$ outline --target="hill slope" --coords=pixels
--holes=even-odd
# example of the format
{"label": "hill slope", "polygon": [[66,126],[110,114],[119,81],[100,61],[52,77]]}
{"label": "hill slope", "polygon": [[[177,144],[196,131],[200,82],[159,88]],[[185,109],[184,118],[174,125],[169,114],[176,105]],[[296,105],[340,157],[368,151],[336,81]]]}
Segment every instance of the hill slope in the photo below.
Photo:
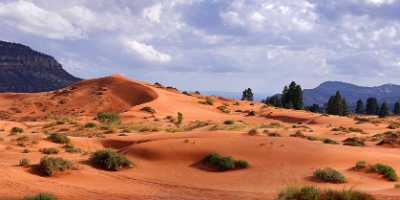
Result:
{"label": "hill slope", "polygon": [[53,57],[33,50],[26,46],[19,44],[0,41],[0,92],[38,92],[49,91],[62,88],[80,80],[80,79],[73,76],[64,70],[61,65]]}
{"label": "hill slope", "polygon": [[379,102],[385,101],[390,104],[394,104],[395,102],[400,100],[400,85],[388,84],[383,85],[374,87],[367,87],[336,81],[329,81],[323,83],[317,87],[313,89],[304,89],[304,99],[305,105],[309,105],[316,104],[322,105],[328,102],[330,96],[334,95],[336,91],[340,91],[342,95],[350,105],[354,105],[358,99],[365,100],[370,97],[376,97]]}

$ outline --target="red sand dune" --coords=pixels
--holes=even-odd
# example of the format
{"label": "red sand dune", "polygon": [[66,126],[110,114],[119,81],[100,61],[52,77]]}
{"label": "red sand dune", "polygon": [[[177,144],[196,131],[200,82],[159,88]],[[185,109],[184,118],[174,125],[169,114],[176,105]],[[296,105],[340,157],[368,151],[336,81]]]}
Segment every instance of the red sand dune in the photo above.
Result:
{"label": "red sand dune", "polygon": [[[0,197],[17,198],[39,192],[53,193],[62,199],[102,199],[117,200],[128,199],[175,200],[222,199],[227,200],[260,199],[273,199],[278,191],[287,185],[316,185],[323,188],[332,188],[336,189],[351,188],[369,192],[382,199],[400,199],[400,190],[393,189],[395,183],[389,182],[374,174],[361,173],[348,170],[359,160],[364,160],[372,164],[379,162],[389,164],[400,171],[400,149],[377,146],[369,141],[366,147],[352,147],[340,145],[331,145],[288,136],[301,129],[306,135],[331,138],[340,141],[351,136],[369,136],[389,130],[386,122],[376,125],[369,123],[357,124],[355,120],[345,117],[325,116],[308,112],[264,107],[260,102],[252,105],[248,102],[240,101],[240,105],[233,105],[234,101],[213,97],[215,102],[213,106],[201,104],[204,99],[198,95],[188,96],[171,89],[162,88],[150,84],[128,80],[119,76],[113,76],[97,79],[84,81],[61,90],[46,93],[30,94],[0,94],[0,107],[3,111],[2,117],[9,119],[39,119],[51,115],[79,115],[84,123],[87,116],[91,118],[98,112],[105,111],[122,112],[123,122],[152,120],[152,116],[160,119],[170,115],[175,116],[177,112],[183,113],[185,123],[195,120],[209,120],[216,124],[228,119],[241,120],[250,127],[278,121],[282,127],[270,130],[280,133],[283,137],[268,137],[263,134],[249,136],[246,129],[242,131],[210,131],[206,128],[188,132],[168,133],[162,131],[157,133],[129,133],[124,138],[115,134],[105,135],[104,138],[71,137],[74,145],[88,152],[103,148],[113,148],[124,154],[134,162],[133,168],[115,172],[108,172],[94,168],[87,163],[88,154],[72,154],[63,152],[59,155],[75,162],[78,169],[59,176],[49,178],[39,176],[29,170],[16,166],[20,158],[29,158],[32,163],[38,163],[42,155],[38,150],[45,147],[56,147],[62,149],[62,145],[51,143],[40,133],[29,133],[38,128],[42,122],[25,122],[0,121],[0,127],[5,130],[3,139],[0,143],[1,168],[0,173]],[[249,161],[250,165],[248,169],[220,173],[201,170],[194,165],[211,151]],[[342,172],[349,179],[347,184],[329,184],[312,181],[310,177],[316,168],[331,167]],[[41,141],[37,146],[22,147],[15,145],[16,136],[8,135],[7,131],[14,126],[24,127],[26,135]],[[331,128],[340,126],[364,129],[364,133],[349,132],[351,133],[332,132]],[[216,108],[224,103],[228,103],[232,113],[226,114]],[[248,116],[243,112],[233,112],[236,110],[255,110],[258,116]],[[157,113],[151,114],[139,110],[145,106],[151,106]],[[32,151],[26,154],[22,153],[23,148],[28,148]]]}

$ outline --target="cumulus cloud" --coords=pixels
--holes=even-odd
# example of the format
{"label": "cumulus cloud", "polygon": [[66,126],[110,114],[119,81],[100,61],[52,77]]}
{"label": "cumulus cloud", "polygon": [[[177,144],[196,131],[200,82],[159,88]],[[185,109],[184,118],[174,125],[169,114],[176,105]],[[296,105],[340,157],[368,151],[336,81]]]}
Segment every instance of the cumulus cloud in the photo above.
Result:
{"label": "cumulus cloud", "polygon": [[[186,77],[172,84],[184,89],[205,90],[216,87],[232,91],[238,89],[237,85],[251,87],[259,91],[274,93],[280,90],[282,85],[292,80],[296,80],[306,88],[315,86],[326,80],[337,80],[350,81],[360,84],[380,84],[387,81],[396,83],[400,64],[398,56],[400,52],[400,0],[394,0],[255,0],[111,0],[107,1],[69,0],[48,1],[44,0],[3,0],[0,4],[1,39],[24,43],[55,56],[78,76],[90,77],[115,72],[123,72],[139,79],[163,81],[175,80],[179,77]],[[379,72],[384,78],[376,78],[375,72]]]}
{"label": "cumulus cloud", "polygon": [[172,58],[171,57],[170,55],[159,51],[155,49],[154,48],[153,46],[142,43],[135,40],[124,40],[124,42],[127,48],[135,53],[139,55],[144,59],[148,61],[155,62],[163,63],[170,62]]}
{"label": "cumulus cloud", "polygon": [[69,21],[60,15],[56,13],[43,9],[35,5],[34,3],[26,1],[16,1],[8,3],[0,3],[0,12],[1,22],[13,26],[14,24],[16,28],[22,31],[49,38],[53,39],[78,38],[82,37],[83,33],[78,29],[73,26]]}

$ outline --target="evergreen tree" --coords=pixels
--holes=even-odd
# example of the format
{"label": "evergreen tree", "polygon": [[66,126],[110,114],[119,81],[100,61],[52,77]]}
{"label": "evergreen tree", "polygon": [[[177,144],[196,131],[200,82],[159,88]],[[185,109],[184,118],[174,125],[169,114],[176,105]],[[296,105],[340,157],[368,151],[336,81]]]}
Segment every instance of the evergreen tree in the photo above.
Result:
{"label": "evergreen tree", "polygon": [[275,95],[270,97],[269,97],[265,100],[265,104],[270,105],[277,107],[282,107],[282,101],[280,95]]}
{"label": "evergreen tree", "polygon": [[249,89],[246,89],[243,91],[241,100],[252,101],[253,101],[254,97],[253,93],[251,89],[252,88],[247,88]]}
{"label": "evergreen tree", "polygon": [[345,99],[343,99],[339,91],[337,91],[335,95],[330,97],[330,98],[327,105],[326,111],[328,114],[337,115],[343,116],[347,114],[347,105]]}
{"label": "evergreen tree", "polygon": [[306,107],[306,111],[307,110],[311,112],[317,113],[321,113],[322,112],[320,106],[317,104],[313,104],[312,106]]}
{"label": "evergreen tree", "polygon": [[396,115],[400,115],[400,103],[398,102],[396,102],[394,106],[393,114],[394,113]]}
{"label": "evergreen tree", "polygon": [[383,104],[382,102],[382,104],[379,111],[379,117],[383,118],[389,115],[389,110],[387,105],[385,101]]}
{"label": "evergreen tree", "polygon": [[292,82],[291,82],[289,86],[285,86],[282,92],[282,97],[281,99],[283,107],[288,108],[292,108],[298,110],[302,109],[304,108],[303,97],[303,93],[302,89],[300,85],[297,85],[294,81]]}
{"label": "evergreen tree", "polygon": [[376,98],[371,97],[367,99],[366,112],[369,115],[377,115],[379,112],[379,106]]}
{"label": "evergreen tree", "polygon": [[362,100],[360,98],[357,102],[356,111],[354,111],[358,114],[363,114],[365,112],[364,108],[364,104]]}

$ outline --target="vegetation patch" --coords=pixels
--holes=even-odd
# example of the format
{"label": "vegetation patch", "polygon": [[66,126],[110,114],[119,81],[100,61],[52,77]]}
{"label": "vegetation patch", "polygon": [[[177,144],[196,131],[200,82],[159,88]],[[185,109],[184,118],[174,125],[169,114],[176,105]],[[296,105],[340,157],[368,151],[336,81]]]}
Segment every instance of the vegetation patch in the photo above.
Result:
{"label": "vegetation patch", "polygon": [[396,122],[391,122],[388,126],[387,128],[392,129],[396,129],[400,128],[400,123]]}
{"label": "vegetation patch", "polygon": [[321,141],[325,144],[340,144],[338,142],[329,138],[326,138]]}
{"label": "vegetation patch", "polygon": [[51,147],[49,148],[44,148],[39,150],[44,154],[58,154],[59,152],[60,151],[56,148]]}
{"label": "vegetation patch", "polygon": [[250,129],[248,132],[248,135],[253,136],[258,135],[258,130],[256,128],[252,128],[254,129]]}
{"label": "vegetation patch", "polygon": [[81,153],[82,151],[81,149],[74,146],[73,144],[69,143],[65,145],[64,148],[66,152],[71,153]]}
{"label": "vegetation patch", "polygon": [[279,128],[283,126],[279,123],[277,122],[272,122],[268,124],[264,124],[260,126],[258,127],[260,128]]}
{"label": "vegetation patch", "polygon": [[140,109],[140,110],[144,112],[146,112],[152,114],[156,113],[155,109],[149,106],[146,106]]}
{"label": "vegetation patch", "polygon": [[357,137],[352,137],[345,139],[342,143],[344,144],[342,145],[355,146],[365,146],[365,144],[364,139]]}
{"label": "vegetation patch", "polygon": [[357,161],[354,167],[350,168],[355,171],[359,171],[367,169],[368,165],[366,161],[360,160],[362,161]]}
{"label": "vegetation patch", "polygon": [[114,171],[119,170],[123,168],[132,167],[132,162],[125,157],[125,156],[118,153],[113,150],[109,149],[102,149],[104,150],[99,150],[92,154],[89,160],[93,165],[101,168],[106,170],[110,170]]}
{"label": "vegetation patch", "polygon": [[55,196],[47,193],[39,193],[41,194],[36,194],[38,195],[24,197],[23,200],[57,200],[59,199]]}
{"label": "vegetation patch", "polygon": [[210,122],[208,121],[194,120],[196,121],[192,121],[184,127],[185,131],[190,131],[195,129],[204,127],[210,125]]}
{"label": "vegetation patch", "polygon": [[97,126],[97,124],[93,122],[89,122],[85,124],[84,127],[87,128],[96,128]]}
{"label": "vegetation patch", "polygon": [[25,132],[24,131],[22,128],[18,127],[14,127],[10,130],[11,134],[17,134]]}
{"label": "vegetation patch", "polygon": [[377,173],[383,175],[384,178],[390,181],[396,181],[398,180],[398,176],[396,172],[392,166],[391,168],[391,166],[379,163],[373,165],[371,165],[369,169],[370,169],[370,173],[371,172]]}
{"label": "vegetation patch", "polygon": [[118,123],[120,122],[120,118],[119,113],[111,112],[100,112],[102,113],[98,113],[96,117],[97,120],[103,123],[107,123],[109,124],[114,123]]}
{"label": "vegetation patch", "polygon": [[66,144],[70,142],[70,140],[68,136],[62,133],[53,133],[51,134],[46,138],[55,143],[63,144]]}
{"label": "vegetation patch", "polygon": [[322,190],[314,186],[305,186],[301,187],[288,187],[281,191],[275,199],[278,200],[376,200],[372,195],[362,192],[354,190],[343,190],[339,191],[333,190]]}
{"label": "vegetation patch", "polygon": [[47,156],[42,158],[39,164],[38,169],[40,173],[46,176],[54,176],[56,173],[61,172],[63,172],[72,169],[72,163],[68,160],[66,160],[60,157],[47,157]]}
{"label": "vegetation patch", "polygon": [[326,168],[322,169],[317,169],[313,174],[313,178],[320,181],[332,183],[344,183],[346,182],[346,178],[338,171],[334,169],[330,168]]}
{"label": "vegetation patch", "polygon": [[231,113],[231,110],[227,107],[229,106],[223,105],[219,106],[218,105],[217,109],[224,113]]}
{"label": "vegetation patch", "polygon": [[199,103],[207,105],[214,105],[214,100],[212,98],[208,97],[206,97],[204,101],[200,101]]}
{"label": "vegetation patch", "polygon": [[249,165],[247,161],[243,160],[236,160],[233,158],[229,156],[222,156],[216,153],[210,153],[203,158],[201,162],[205,167],[212,170],[221,171],[226,171],[230,170],[247,168]]}
{"label": "vegetation patch", "polygon": [[19,161],[19,166],[24,167],[29,167],[30,163],[30,161],[28,159],[24,158]]}

